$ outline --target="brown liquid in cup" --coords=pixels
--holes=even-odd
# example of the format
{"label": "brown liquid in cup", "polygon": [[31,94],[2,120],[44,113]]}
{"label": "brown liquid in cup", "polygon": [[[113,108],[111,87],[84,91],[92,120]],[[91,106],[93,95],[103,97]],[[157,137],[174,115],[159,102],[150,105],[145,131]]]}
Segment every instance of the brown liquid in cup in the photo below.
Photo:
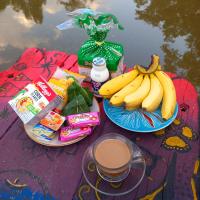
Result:
{"label": "brown liquid in cup", "polygon": [[116,169],[122,167],[127,164],[128,164],[131,159],[131,153],[129,148],[127,144],[124,142],[118,139],[105,139],[96,146],[94,154],[95,156],[96,161],[103,167],[111,169]]}

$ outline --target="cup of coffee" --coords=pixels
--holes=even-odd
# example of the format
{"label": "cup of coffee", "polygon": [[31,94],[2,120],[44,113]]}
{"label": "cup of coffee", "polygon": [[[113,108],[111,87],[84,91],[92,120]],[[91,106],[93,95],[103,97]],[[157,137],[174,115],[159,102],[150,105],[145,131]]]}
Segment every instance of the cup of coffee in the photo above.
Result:
{"label": "cup of coffee", "polygon": [[92,148],[92,155],[98,172],[101,177],[105,180],[111,182],[117,182],[121,181],[127,177],[129,173],[130,169],[134,162],[138,159],[140,159],[141,155],[138,151],[137,146],[133,144],[130,140],[123,136],[119,134],[111,133],[112,134],[107,134],[97,139]]}

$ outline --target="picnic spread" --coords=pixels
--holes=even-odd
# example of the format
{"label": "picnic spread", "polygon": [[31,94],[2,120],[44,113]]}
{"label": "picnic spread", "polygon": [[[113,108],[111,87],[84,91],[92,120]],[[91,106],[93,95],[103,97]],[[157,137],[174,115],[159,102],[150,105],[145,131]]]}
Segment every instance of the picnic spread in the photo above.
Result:
{"label": "picnic spread", "polygon": [[193,85],[184,78],[169,72],[164,72],[157,55],[153,53],[148,68],[137,64],[130,66],[123,65],[124,53],[122,45],[118,43],[105,41],[106,35],[112,27],[123,29],[114,15],[95,12],[86,9],[71,13],[73,18],[58,26],[61,31],[74,25],[86,30],[90,38],[83,43],[77,55],[56,50],[48,51],[44,49],[34,48],[27,48],[12,67],[0,73],[0,122],[1,128],[0,135],[1,141],[0,198],[4,199],[8,198],[18,199],[22,198],[43,199],[139,199],[143,200],[164,199],[200,199],[200,189],[199,124],[200,119],[198,94]]}

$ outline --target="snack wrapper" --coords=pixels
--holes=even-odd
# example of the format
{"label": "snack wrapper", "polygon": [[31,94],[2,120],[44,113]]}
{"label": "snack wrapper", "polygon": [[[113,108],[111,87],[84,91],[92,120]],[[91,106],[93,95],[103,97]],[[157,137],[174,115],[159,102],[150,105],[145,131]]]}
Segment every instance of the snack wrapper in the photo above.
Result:
{"label": "snack wrapper", "polygon": [[77,80],[80,85],[81,85],[83,81],[86,77],[83,75],[73,72],[72,72],[68,70],[64,70],[59,67],[57,67],[56,71],[55,71],[50,80],[53,78],[54,79],[58,79],[56,80],[63,79],[67,79],[71,77],[73,77]]}
{"label": "snack wrapper", "polygon": [[72,140],[86,135],[90,135],[92,131],[90,127],[82,127],[78,128],[80,127],[75,128],[70,126],[66,127],[61,128],[61,130],[59,140],[64,142]]}
{"label": "snack wrapper", "polygon": [[48,82],[49,84],[55,92],[58,95],[65,101],[67,101],[67,96],[66,96],[68,85],[71,83],[66,79],[61,79],[51,78]]}
{"label": "snack wrapper", "polygon": [[36,124],[51,110],[58,106],[61,102],[61,98],[54,92],[45,80],[41,76],[40,78],[24,87],[13,99],[8,102],[13,109],[17,114],[23,122],[25,124],[35,125]]}
{"label": "snack wrapper", "polygon": [[63,108],[66,104],[68,100],[68,96],[67,91],[68,88],[74,80],[71,78],[65,79],[61,79],[51,78],[48,82],[49,84],[55,92],[55,93],[61,97],[62,101],[59,106],[55,109],[59,114]]}
{"label": "snack wrapper", "polygon": [[81,85],[83,81],[83,80],[87,77],[83,75],[78,73],[73,72],[68,70],[64,70],[64,72],[68,74],[69,76],[73,76],[78,82],[80,85]]}
{"label": "snack wrapper", "polygon": [[77,73],[71,72],[67,70],[63,70],[58,67],[57,68],[53,75],[49,80],[48,83],[55,92],[55,93],[61,97],[62,101],[60,105],[55,109],[56,111],[56,112],[60,113],[63,108],[66,104],[68,100],[68,97],[67,90],[72,83],[73,83],[75,77],[75,79],[79,82],[77,83],[81,84],[85,78],[86,77]]}
{"label": "snack wrapper", "polygon": [[33,134],[40,140],[50,141],[53,140],[56,135],[53,130],[50,129],[40,124],[38,124],[34,126],[32,130]]}
{"label": "snack wrapper", "polygon": [[95,126],[100,124],[100,121],[98,112],[91,112],[87,113],[84,113],[72,115],[67,116],[66,118],[67,120],[69,125],[73,127],[82,127],[91,126]]}
{"label": "snack wrapper", "polygon": [[40,125],[41,124],[55,131],[56,131],[61,127],[65,120],[65,117],[62,116],[55,112],[51,111],[40,121]]}

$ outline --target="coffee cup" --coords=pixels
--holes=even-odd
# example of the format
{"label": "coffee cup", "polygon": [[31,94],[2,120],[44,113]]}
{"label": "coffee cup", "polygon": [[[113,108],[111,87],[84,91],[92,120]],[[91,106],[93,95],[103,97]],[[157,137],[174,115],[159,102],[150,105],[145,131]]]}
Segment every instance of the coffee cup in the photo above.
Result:
{"label": "coffee cup", "polygon": [[129,139],[119,134],[111,133],[112,134],[107,134],[97,139],[95,143],[93,144],[92,149],[92,155],[99,175],[105,180],[111,182],[118,182],[123,180],[128,176],[130,169],[134,163],[135,163],[142,158],[142,156],[139,150],[136,145],[132,143]]}

